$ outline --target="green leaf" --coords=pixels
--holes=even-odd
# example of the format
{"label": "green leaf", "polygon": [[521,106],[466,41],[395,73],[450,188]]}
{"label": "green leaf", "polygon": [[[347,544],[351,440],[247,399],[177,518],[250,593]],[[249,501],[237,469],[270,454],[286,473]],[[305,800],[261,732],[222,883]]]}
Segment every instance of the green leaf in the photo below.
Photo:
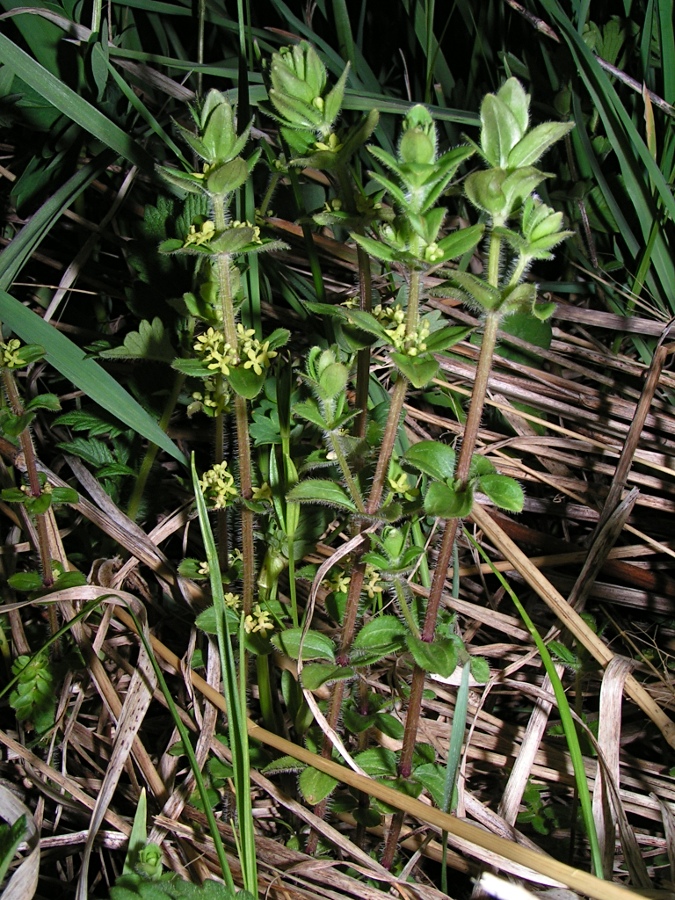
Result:
{"label": "green leaf", "polygon": [[454,477],[456,458],[455,450],[451,447],[436,441],[424,440],[411,446],[406,452],[404,458],[405,462],[427,475],[439,481],[451,481]]}
{"label": "green leaf", "polygon": [[11,587],[15,590],[23,592],[32,592],[40,590],[44,587],[41,576],[36,572],[26,572],[22,573],[17,573],[9,577],[8,582]]}
{"label": "green leaf", "polygon": [[242,366],[230,369],[230,373],[227,377],[228,382],[233,391],[240,396],[248,400],[252,400],[259,394],[263,387],[267,376],[265,370],[262,370],[261,374],[257,375],[252,368],[247,369]]}
{"label": "green leaf", "polygon": [[481,684],[485,684],[489,681],[490,675],[489,665],[486,659],[480,656],[472,656],[470,659],[470,670],[471,674],[476,681]]}
{"label": "green leaf", "polygon": [[470,465],[470,478],[474,478],[494,474],[496,473],[496,469],[490,460],[482,454],[473,454]]}
{"label": "green leaf", "polygon": [[373,619],[360,630],[355,639],[352,646],[352,660],[354,664],[359,666],[372,665],[389,655],[395,653],[401,649],[407,629],[403,623],[394,616],[384,615]]}
{"label": "green leaf", "polygon": [[318,663],[310,663],[303,666],[301,677],[303,686],[308,690],[315,691],[323,685],[354,678],[356,674],[353,668],[341,666]]}
{"label": "green leaf", "polygon": [[563,137],[574,127],[574,123],[560,123],[548,122],[535,127],[524,136],[511,150],[508,156],[508,168],[515,168],[532,165],[538,161],[551,146]]}
{"label": "green leaf", "polygon": [[330,429],[329,424],[325,421],[316,401],[311,399],[297,403],[293,408],[294,415],[298,416],[326,431]]}
{"label": "green leaf", "polygon": [[103,351],[99,355],[103,358],[142,359],[172,363],[176,355],[175,351],[165,331],[164,325],[159,317],[155,317],[151,323],[145,320],[141,321],[138,331],[132,332],[125,337],[123,346]]}
{"label": "green leaf", "polygon": [[79,495],[77,491],[68,487],[53,487],[51,494],[53,503],[65,503],[74,504],[79,501]]}
{"label": "green leaf", "polygon": [[415,768],[413,773],[414,778],[418,780],[430,794],[436,806],[442,809],[444,800],[445,784],[445,772],[444,767],[436,763],[426,763]]}
{"label": "green leaf", "polygon": [[293,757],[289,756],[282,756],[265,766],[261,771],[265,775],[280,773],[300,773],[306,766]]}
{"label": "green leaf", "polygon": [[432,353],[436,353],[446,351],[452,346],[468,337],[473,331],[473,327],[455,326],[448,326],[432,331],[426,339],[427,352]]}
{"label": "green leaf", "polygon": [[25,409],[27,411],[31,411],[39,409],[45,409],[51,411],[57,411],[61,409],[61,405],[57,396],[53,394],[40,394],[35,397],[27,403],[26,402]]}
{"label": "green leaf", "polygon": [[353,233],[351,236],[356,243],[360,246],[371,256],[385,262],[393,262],[397,261],[399,255],[399,251],[364,235]]}
{"label": "green leaf", "polygon": [[26,814],[21,814],[11,825],[4,823],[0,825],[0,883],[3,882],[9,866],[14,856],[19,845],[24,840],[26,829]]}
{"label": "green leaf", "polygon": [[457,664],[457,653],[455,641],[447,639],[441,639],[428,643],[410,634],[406,638],[406,643],[417,665],[427,672],[440,675],[446,678],[452,674]]}
{"label": "green leaf", "polygon": [[335,789],[339,782],[332,777],[311,767],[307,767],[300,775],[299,780],[299,788],[306,802],[311,806],[315,806],[331,794]]}
{"label": "green leaf", "polygon": [[392,751],[383,747],[374,747],[358,753],[354,757],[354,761],[370,776],[374,778],[383,778],[396,776],[397,772],[397,761],[396,754]]}
{"label": "green leaf", "polygon": [[524,493],[519,483],[509,476],[493,474],[480,477],[478,481],[478,488],[483,493],[499,507],[514,512],[521,512],[524,505]]}
{"label": "green leaf", "polygon": [[438,249],[442,252],[444,261],[455,259],[473,250],[479,242],[484,232],[484,225],[480,224],[457,230],[438,242]]}
{"label": "green leaf", "polygon": [[406,354],[393,352],[390,357],[396,367],[410,382],[414,388],[419,389],[424,387],[431,382],[438,372],[439,366],[438,362],[431,356],[427,355],[416,357],[412,357]]}
{"label": "green leaf", "polygon": [[[315,659],[328,659],[335,662],[335,651],[334,642],[326,635],[311,629],[306,632],[302,647],[302,657],[303,661]],[[284,630],[273,635],[272,642],[275,647],[293,659],[299,659],[301,641],[304,629],[298,627]]]}
{"label": "green leaf", "polygon": [[426,513],[431,516],[448,519],[457,518],[464,518],[470,514],[473,502],[473,494],[470,488],[462,492],[458,492],[447,485],[436,481],[429,485],[424,501],[424,508]]}
{"label": "green leaf", "polygon": [[356,506],[341,486],[331,481],[320,479],[309,479],[296,484],[287,495],[286,500],[300,502],[311,502],[345,509],[351,512],[356,512]]}

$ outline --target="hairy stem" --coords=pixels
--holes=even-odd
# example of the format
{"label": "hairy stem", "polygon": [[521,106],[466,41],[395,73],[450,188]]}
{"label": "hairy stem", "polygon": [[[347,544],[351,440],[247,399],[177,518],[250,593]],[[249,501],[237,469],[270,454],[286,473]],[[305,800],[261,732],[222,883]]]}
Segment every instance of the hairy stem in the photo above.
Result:
{"label": "hairy stem", "polygon": [[[495,349],[500,317],[497,312],[489,312],[486,317],[484,332],[471,401],[456,470],[459,491],[467,489],[471,460],[476,444],[487,392],[488,383]],[[453,552],[459,521],[451,518],[446,524],[432,581],[421,638],[425,643],[433,641],[441,598]],[[413,676],[398,773],[405,778],[410,776],[419,720],[426,672],[418,666],[414,667]],[[395,814],[386,841],[383,865],[390,868],[394,859],[403,818],[402,814]],[[492,244],[489,263],[495,259],[498,267],[498,249],[494,256]]]}
{"label": "hairy stem", "polygon": [[[252,473],[249,435],[248,406],[245,398],[235,395],[234,405],[239,471],[239,487],[244,503],[252,498]],[[222,314],[222,325],[226,343],[236,350],[238,343],[235,316],[231,258],[229,254],[218,254],[216,261],[216,270]],[[244,505],[241,512],[243,572],[242,601],[244,615],[250,614],[253,602],[255,579],[254,527],[253,512]],[[226,225],[226,209],[224,195],[212,195],[215,230],[222,231]]]}

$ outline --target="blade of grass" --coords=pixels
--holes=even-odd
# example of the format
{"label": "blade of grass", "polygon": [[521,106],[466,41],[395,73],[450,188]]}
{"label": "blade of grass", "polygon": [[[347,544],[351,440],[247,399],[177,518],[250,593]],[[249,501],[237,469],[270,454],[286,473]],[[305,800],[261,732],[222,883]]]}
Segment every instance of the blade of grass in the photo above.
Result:
{"label": "blade of grass", "polygon": [[0,62],[4,63],[47,101],[79,125],[93,137],[101,141],[118,155],[145,170],[153,170],[153,161],[143,148],[126,132],[57,78],[4,35],[0,34]]}
{"label": "blade of grass", "polygon": [[208,565],[212,595],[216,614],[217,635],[228,720],[228,730],[234,775],[235,792],[238,812],[240,859],[245,889],[256,896],[258,892],[256,859],[250,786],[250,761],[246,711],[246,666],[244,644],[244,624],[242,615],[239,630],[239,677],[235,660],[235,652],[227,620],[218,553],[197,473],[193,453],[191,463],[192,480],[201,531]]}
{"label": "blade of grass", "polygon": [[167,683],[154,653],[152,644],[133,610],[128,609],[127,613],[134,625],[134,629],[137,633],[147,653],[161,690],[181,740],[182,748],[195,778],[196,785],[209,827],[222,873],[227,886],[231,892],[235,894],[235,885],[220,835],[217,822],[214,815],[203,778],[197,762],[188,731],[182,720]]}
{"label": "blade of grass", "polygon": [[[557,0],[541,0],[542,5],[559,26],[581,77],[602,120],[621,170],[627,195],[634,206],[642,231],[642,241],[647,242],[653,222],[661,220],[649,187],[650,179],[653,184],[657,199],[670,220],[675,222],[675,198],[663,174],[654,160],[609,79],[565,13]],[[675,310],[671,287],[675,280],[675,266],[665,233],[661,227],[655,242],[653,258],[655,274],[659,277],[655,289],[665,307]],[[579,9],[580,17],[585,16],[585,10]],[[579,122],[579,127],[583,128],[583,122]]]}
{"label": "blade of grass", "polygon": [[133,397],[93,360],[86,358],[83,350],[5,291],[0,290],[0,321],[5,322],[24,342],[40,344],[45,349],[47,362],[60,372],[63,376],[103,408],[136,432],[157,445],[180,462],[186,462],[184,455],[161,429],[156,421]]}
{"label": "blade of grass", "polygon": [[465,535],[491,569],[511,598],[536,645],[546,672],[551,682],[556,699],[561,721],[572,763],[582,816],[590,848],[592,866],[595,876],[603,879],[603,861],[592,811],[592,801],[585,773],[584,762],[576,729],[562,683],[547,648],[538,631],[515,593],[500,571],[496,569],[485,551],[465,528]]}

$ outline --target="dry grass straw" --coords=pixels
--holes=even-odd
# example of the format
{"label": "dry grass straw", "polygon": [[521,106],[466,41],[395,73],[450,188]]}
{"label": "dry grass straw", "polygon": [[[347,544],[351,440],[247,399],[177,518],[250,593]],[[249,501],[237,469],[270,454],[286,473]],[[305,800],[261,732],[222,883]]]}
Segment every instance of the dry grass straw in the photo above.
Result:
{"label": "dry grass straw", "polygon": [[[537,618],[545,627],[565,627],[606,672],[601,679],[588,673],[583,685],[589,707],[602,681],[599,720],[602,770],[591,756],[585,758],[586,776],[596,796],[596,820],[603,828],[607,875],[643,889],[654,876],[653,858],[666,856],[675,873],[673,810],[675,788],[662,763],[639,755],[654,721],[670,746],[674,746],[675,730],[665,710],[675,704],[667,666],[675,634],[654,618],[672,609],[675,584],[668,567],[675,497],[672,469],[675,423],[667,392],[675,386],[665,342],[650,372],[630,356],[607,354],[599,340],[605,327],[617,328],[616,316],[563,307],[550,351],[520,346],[541,359],[544,369],[499,359],[491,382],[489,404],[505,418],[490,416],[480,434],[481,448],[502,470],[526,482],[526,514],[513,520],[479,506],[471,517],[500,570],[531,591]],[[462,596],[445,602],[454,610],[470,651],[488,657],[492,670],[488,686],[472,688],[456,818],[450,817],[296,746],[248,721],[249,736],[406,811],[426,832],[406,836],[403,845],[436,859],[440,846],[435,838],[443,829],[451,833],[451,864],[460,872],[476,872],[479,865],[492,865],[542,884],[559,884],[600,900],[632,896],[615,883],[601,882],[544,854],[519,829],[518,817],[527,780],[533,780],[552,796],[566,794],[574,781],[567,752],[545,729],[555,708],[524,626],[491,583],[489,569],[462,551]],[[101,818],[120,835],[129,833],[130,818],[122,813],[144,784],[163,811],[154,819],[152,836],[163,843],[166,864],[182,875],[195,870],[205,877],[216,871],[212,848],[190,822],[199,816],[187,803],[190,788],[169,749],[176,736],[166,735],[159,750],[140,737],[142,711],[116,755],[113,725],[133,701],[130,634],[120,631],[115,618],[131,625],[117,606],[113,617],[106,614],[96,634],[86,625],[74,633],[89,667],[90,686],[82,685],[75,701],[64,693],[62,709],[66,737],[60,761],[39,758],[11,734],[0,733],[12,761],[2,764],[5,775],[17,765],[52,805],[50,828],[67,832],[58,852],[73,860],[81,853],[87,821],[81,811],[94,811],[99,793]],[[319,821],[271,781],[254,772],[262,884],[275,897],[381,897],[391,890],[400,897],[440,897],[431,884],[407,885],[378,870],[377,864],[331,823]],[[201,589],[177,575],[174,563],[159,547],[189,525],[186,509],[176,509],[149,535],[122,514],[80,462],[68,461],[90,499],[82,497],[76,509],[130,554],[123,567],[108,559],[98,569],[98,583],[56,596],[64,611],[95,596],[153,603],[154,586],[146,584],[142,563],[182,608],[202,605]],[[220,749],[213,736],[223,703],[212,666],[205,682],[155,638],[155,652],[194,713],[183,721],[199,728],[198,758]],[[319,863],[283,846],[275,830],[284,810],[320,831],[350,865],[381,882],[375,889],[347,875],[335,862]],[[433,681],[435,699],[426,701],[419,734],[444,760],[457,687]],[[457,435],[459,425],[419,398],[409,405],[406,422],[410,439]],[[443,384],[460,397],[470,394],[475,348],[467,343],[443,363]],[[582,570],[586,606],[611,624],[599,638],[566,600]],[[385,665],[370,673],[369,688],[386,697],[392,693]],[[661,323],[641,318],[622,325],[642,333],[655,333]],[[11,609],[14,645],[24,653],[19,608]],[[67,562],[56,526],[52,528],[54,556]],[[466,322],[467,314],[438,301],[449,318]],[[43,829],[44,853],[57,853],[55,840]],[[339,257],[334,255],[336,291],[344,277]],[[98,847],[115,845],[113,836],[99,831]],[[103,701],[97,719],[90,715],[95,694]],[[533,718],[512,713],[524,704],[534,709]],[[617,515],[617,508],[631,488],[639,490]],[[637,654],[656,650],[649,667]],[[637,657],[628,673],[620,656]],[[619,701],[622,691],[643,713]],[[396,749],[395,742],[381,734],[381,744]],[[507,792],[503,772],[514,772]],[[599,543],[605,514],[610,525]],[[334,550],[318,547],[319,560]],[[118,779],[114,795],[104,793]],[[48,471],[52,484],[64,482]]]}

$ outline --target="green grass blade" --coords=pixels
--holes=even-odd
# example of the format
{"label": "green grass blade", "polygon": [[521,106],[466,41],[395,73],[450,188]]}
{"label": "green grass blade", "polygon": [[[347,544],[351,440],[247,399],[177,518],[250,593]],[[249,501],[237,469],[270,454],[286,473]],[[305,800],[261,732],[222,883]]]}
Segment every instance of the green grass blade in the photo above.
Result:
{"label": "green grass blade", "polygon": [[63,211],[69,207],[89,184],[115,159],[114,155],[108,151],[101,154],[80,169],[45,202],[18,234],[0,254],[0,290],[8,290],[16,279],[19,273]]}
{"label": "green grass blade", "polygon": [[127,82],[118,72],[108,59],[107,64],[109,72],[120,90],[128,100],[131,106],[147,124],[151,130],[176,156],[189,170],[190,164],[179,147],[160,124]]}
{"label": "green grass blade", "polygon": [[182,720],[161,668],[157,662],[152,646],[145,633],[143,626],[131,607],[127,607],[127,612],[133,619],[136,631],[145,648],[165,699],[170,713],[181,740],[182,750],[187,758],[195,779],[196,787],[200,797],[223,876],[226,884],[232,895],[235,895],[236,888],[222,842],[217,822],[214,815],[203,778],[192,745],[188,731]]}
{"label": "green grass blade", "polygon": [[333,0],[332,5],[335,27],[340,53],[344,61],[350,63],[354,70],[356,66],[355,51],[355,47],[346,0]]}
{"label": "green grass blade", "polygon": [[602,858],[592,810],[592,804],[588,783],[586,779],[584,763],[577,732],[564,689],[548,650],[537,629],[515,593],[502,574],[496,568],[484,550],[465,528],[464,534],[489,565],[511,598],[536,645],[546,672],[552,685],[573,768],[582,817],[589,842],[593,871],[597,878],[604,878]]}
{"label": "green grass blade", "polygon": [[143,148],[126,132],[67,86],[4,35],[0,34],[0,62],[5,64],[47,101],[94,137],[101,141],[118,155],[143,169],[149,170],[153,169],[153,161]]}
{"label": "green grass blade", "polygon": [[94,361],[85,357],[84,351],[55,328],[46,322],[5,291],[0,290],[0,320],[4,322],[25,342],[38,344],[45,348],[47,362],[60,372],[63,376],[103,408],[136,432],[157,445],[180,462],[186,462],[185,457],[161,429],[156,422],[131,395]]}
{"label": "green grass blade", "polygon": [[224,693],[228,717],[228,731],[232,760],[238,816],[240,856],[245,889],[258,896],[257,869],[250,786],[250,763],[246,711],[243,618],[240,623],[239,636],[240,656],[238,677],[233,644],[227,620],[218,553],[197,473],[193,453],[191,463],[192,480],[200,526],[209,570],[212,595],[216,616],[217,637],[221,664]]}
{"label": "green grass blade", "polygon": [[[675,221],[675,198],[665,177],[654,160],[607,76],[559,4],[558,0],[541,0],[541,4],[558,24],[582,79],[600,116],[617,158],[624,181],[626,193],[635,208],[642,232],[642,242],[648,241],[653,222],[660,220],[657,204],[661,207],[671,221]],[[664,229],[660,226],[654,242],[653,256],[654,270],[658,280],[658,297],[665,307],[675,311],[672,289],[675,279],[675,265]],[[650,181],[656,195],[656,203],[652,195]]]}

